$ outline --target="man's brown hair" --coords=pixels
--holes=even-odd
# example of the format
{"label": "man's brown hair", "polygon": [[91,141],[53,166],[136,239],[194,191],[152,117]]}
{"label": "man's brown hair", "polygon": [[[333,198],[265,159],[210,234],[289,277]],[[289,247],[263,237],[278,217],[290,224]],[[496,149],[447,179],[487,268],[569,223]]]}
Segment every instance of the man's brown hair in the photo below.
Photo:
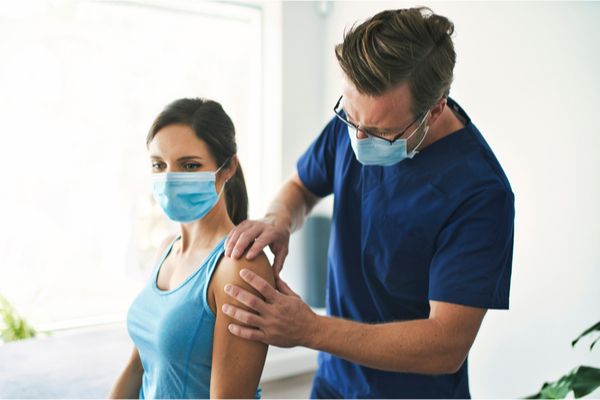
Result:
{"label": "man's brown hair", "polygon": [[441,99],[448,96],[453,77],[453,73],[456,57],[451,36],[454,30],[454,24],[445,17],[433,13],[431,9],[424,7],[384,11],[345,32],[343,42],[335,47],[336,56],[343,71],[361,93],[373,96],[381,95],[390,89],[404,82],[408,82],[413,97],[412,112],[416,115],[426,110]]}

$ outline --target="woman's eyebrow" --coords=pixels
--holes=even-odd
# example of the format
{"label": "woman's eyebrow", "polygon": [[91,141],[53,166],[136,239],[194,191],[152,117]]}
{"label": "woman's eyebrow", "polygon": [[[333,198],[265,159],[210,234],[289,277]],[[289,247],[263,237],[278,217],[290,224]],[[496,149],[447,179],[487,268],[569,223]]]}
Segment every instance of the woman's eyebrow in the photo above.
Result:
{"label": "woman's eyebrow", "polygon": [[198,156],[184,156],[179,158],[178,157],[178,161],[198,160],[202,161],[203,159],[202,157]]}
{"label": "woman's eyebrow", "polygon": [[[183,156],[177,159],[177,161],[181,161],[196,160],[202,161],[204,160],[202,157],[198,156],[193,156],[189,155],[191,156]],[[157,155],[150,155],[150,158],[153,160],[162,160],[162,157]]]}

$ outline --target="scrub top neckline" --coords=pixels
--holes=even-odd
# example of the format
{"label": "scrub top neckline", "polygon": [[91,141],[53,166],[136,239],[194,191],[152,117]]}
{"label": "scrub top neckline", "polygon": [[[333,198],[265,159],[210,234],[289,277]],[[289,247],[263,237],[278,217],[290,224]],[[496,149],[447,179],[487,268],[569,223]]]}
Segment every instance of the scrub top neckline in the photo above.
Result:
{"label": "scrub top neckline", "polygon": [[429,159],[439,157],[440,151],[444,151],[458,141],[464,140],[465,136],[472,132],[473,128],[473,124],[470,118],[464,110],[452,99],[448,96],[447,104],[451,109],[464,119],[462,127],[437,140],[418,152],[412,159],[389,166],[369,166],[379,168],[382,170],[395,170],[407,168],[414,163],[422,163],[424,159]]}
{"label": "scrub top neckline", "polygon": [[454,140],[458,140],[458,138],[471,129],[472,122],[470,117],[468,115],[452,98],[448,97],[447,100],[447,106],[451,108],[451,111],[455,112],[460,116],[463,120],[460,122],[464,125],[462,127],[444,136],[423,149],[417,154],[426,154],[428,150],[432,150],[448,142],[452,142]]}
{"label": "scrub top neckline", "polygon": [[207,263],[214,255],[218,250],[219,252],[221,248],[228,235],[224,236],[191,274],[185,279],[176,287],[172,289],[166,290],[160,289],[158,286],[158,277],[164,263],[168,256],[171,252],[175,243],[181,239],[181,234],[172,242],[165,254],[162,258],[152,280],[152,287],[155,292],[161,295],[168,295],[174,293],[182,288],[202,270]]}

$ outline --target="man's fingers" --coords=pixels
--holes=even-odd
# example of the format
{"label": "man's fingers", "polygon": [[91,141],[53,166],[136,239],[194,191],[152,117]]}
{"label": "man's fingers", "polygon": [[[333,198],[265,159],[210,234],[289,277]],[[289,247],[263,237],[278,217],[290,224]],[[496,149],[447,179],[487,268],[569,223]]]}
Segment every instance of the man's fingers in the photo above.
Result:
{"label": "man's fingers", "polygon": [[234,248],[241,233],[244,229],[245,223],[247,221],[244,221],[241,223],[230,232],[226,240],[225,250],[225,254],[227,257],[231,257],[231,254]]}
{"label": "man's fingers", "polygon": [[226,293],[241,303],[254,310],[260,313],[265,310],[264,309],[265,304],[263,300],[251,293],[235,285],[227,284],[224,289]]}
{"label": "man's fingers", "polygon": [[238,228],[236,227],[237,228],[233,228],[225,240],[225,257],[231,257],[231,251],[233,250],[233,246],[237,243],[237,239],[240,234]]}
{"label": "man's fingers", "polygon": [[262,227],[254,225],[255,226],[249,226],[245,231],[241,232],[237,239],[237,242],[234,247],[231,253],[231,256],[236,259],[240,258],[244,253],[250,244],[254,242],[255,238],[260,235]]}
{"label": "man's fingers", "polygon": [[235,335],[248,340],[259,341],[266,343],[265,339],[265,335],[262,331],[255,329],[243,327],[239,325],[233,324],[229,324],[228,328],[231,333]]}
{"label": "man's fingers", "polygon": [[264,230],[254,241],[254,242],[246,254],[246,259],[251,260],[255,258],[270,242],[272,239],[272,235],[267,234]]}
{"label": "man's fingers", "polygon": [[262,328],[262,319],[257,315],[232,305],[224,304],[222,307],[222,312],[225,314],[238,321],[256,328]]}
{"label": "man's fingers", "polygon": [[271,286],[268,282],[253,272],[247,269],[242,269],[240,272],[240,276],[249,284],[254,288],[270,303],[275,299],[278,294],[275,288]]}
{"label": "man's fingers", "polygon": [[287,249],[283,249],[276,253],[275,254],[274,256],[273,271],[276,278],[279,278],[279,275],[283,267],[283,264],[286,257],[287,257],[288,251]]}
{"label": "man's fingers", "polygon": [[276,285],[278,290],[282,293],[288,295],[292,295],[298,297],[299,297],[297,293],[296,293],[289,287],[285,281],[278,277],[276,280]]}
{"label": "man's fingers", "polygon": [[[231,231],[227,238],[225,248],[225,254],[227,257],[238,258],[241,256],[250,242],[257,234],[253,234],[252,231],[258,232],[260,228],[253,225],[252,221],[245,220]],[[248,238],[252,236],[252,239]]]}

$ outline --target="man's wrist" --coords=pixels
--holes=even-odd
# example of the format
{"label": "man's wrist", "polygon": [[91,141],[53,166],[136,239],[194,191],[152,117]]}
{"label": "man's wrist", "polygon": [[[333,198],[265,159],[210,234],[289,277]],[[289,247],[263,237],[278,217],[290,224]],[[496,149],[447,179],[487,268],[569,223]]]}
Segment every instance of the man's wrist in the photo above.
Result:
{"label": "man's wrist", "polygon": [[312,323],[307,325],[307,331],[306,342],[302,344],[304,348],[305,347],[317,350],[319,350],[321,345],[323,335],[324,335],[325,326],[327,317],[319,315],[314,312]]}
{"label": "man's wrist", "polygon": [[291,219],[283,217],[283,216],[273,213],[267,213],[264,218],[265,221],[275,227],[277,227],[282,228],[288,230],[291,234],[292,227],[292,223]]}

